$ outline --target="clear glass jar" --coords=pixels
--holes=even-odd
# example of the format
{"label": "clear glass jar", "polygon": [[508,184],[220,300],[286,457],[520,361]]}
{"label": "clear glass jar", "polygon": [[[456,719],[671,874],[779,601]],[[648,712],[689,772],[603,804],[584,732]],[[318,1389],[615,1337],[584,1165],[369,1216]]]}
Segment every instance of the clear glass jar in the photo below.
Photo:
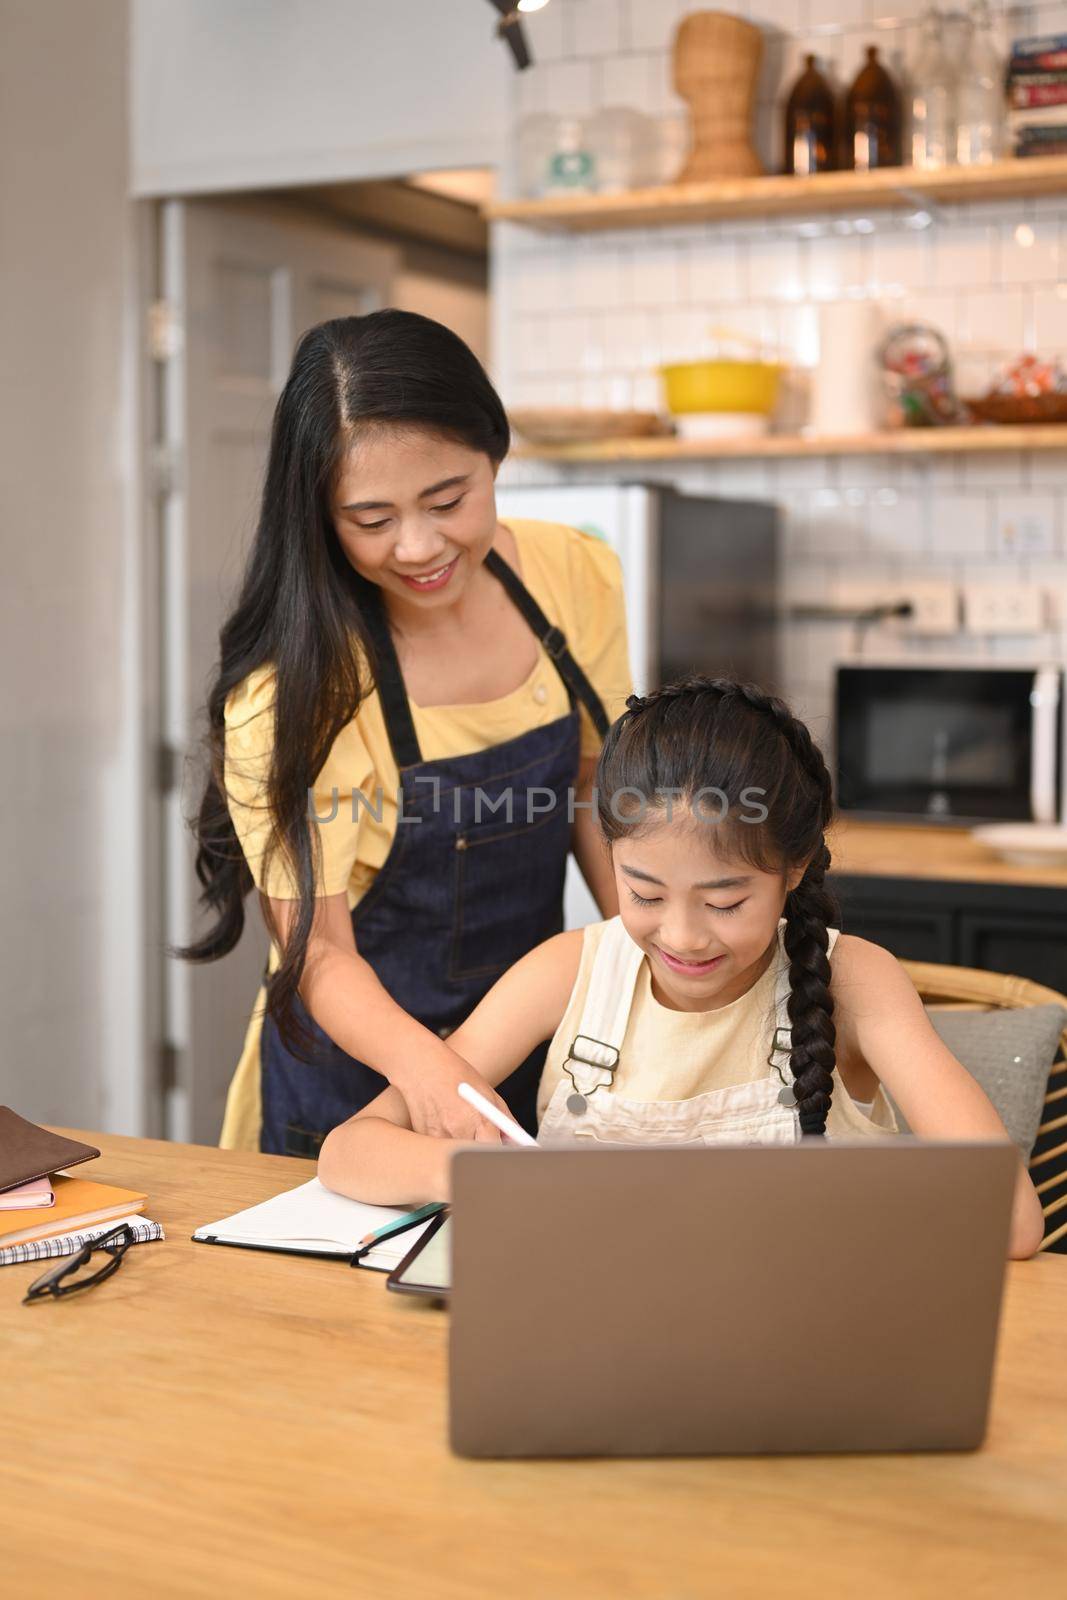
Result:
{"label": "clear glass jar", "polygon": [[558,118],[546,113],[527,114],[518,123],[516,145],[516,180],[517,192],[521,198],[537,199],[543,197],[547,191],[550,163],[556,151]]}
{"label": "clear glass jar", "polygon": [[586,126],[586,142],[595,164],[596,186],[599,192],[616,192],[649,186],[657,181],[658,130],[651,118],[631,108],[614,106],[604,108],[591,117]]}
{"label": "clear glass jar", "polygon": [[911,74],[910,114],[910,157],[912,166],[928,169],[945,167],[956,159],[956,76],[944,47],[942,18],[932,5],[922,16],[920,46]]}
{"label": "clear glass jar", "polygon": [[598,188],[596,162],[589,144],[587,120],[577,117],[564,117],[557,120],[554,148],[549,159],[545,189],[547,195],[594,191]]}
{"label": "clear glass jar", "polygon": [[957,160],[960,165],[983,165],[999,159],[1003,152],[1006,121],[1005,83],[1005,65],[1003,56],[995,42],[987,0],[972,0],[970,11],[970,39],[960,66],[957,91]]}

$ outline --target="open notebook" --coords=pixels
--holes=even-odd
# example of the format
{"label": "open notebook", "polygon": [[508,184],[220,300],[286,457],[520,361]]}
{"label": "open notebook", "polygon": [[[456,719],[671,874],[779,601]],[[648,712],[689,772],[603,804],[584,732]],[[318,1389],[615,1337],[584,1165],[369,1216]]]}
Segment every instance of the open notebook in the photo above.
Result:
{"label": "open notebook", "polygon": [[[374,1230],[407,1214],[405,1209],[368,1205],[331,1192],[316,1179],[226,1218],[199,1227],[192,1236],[194,1241],[305,1254],[335,1256],[351,1259],[360,1249],[360,1241]],[[392,1272],[432,1220],[429,1216],[424,1223],[378,1243],[358,1259],[360,1266]]]}

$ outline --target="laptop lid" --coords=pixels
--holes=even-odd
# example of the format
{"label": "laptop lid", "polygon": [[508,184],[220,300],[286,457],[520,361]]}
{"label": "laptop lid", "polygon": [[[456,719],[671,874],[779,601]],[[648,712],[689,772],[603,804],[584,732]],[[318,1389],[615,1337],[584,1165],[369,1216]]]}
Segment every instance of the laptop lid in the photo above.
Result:
{"label": "laptop lid", "polygon": [[605,1455],[901,1450],[976,1447],[985,1431],[1017,1157],[1007,1143],[934,1143],[901,1138],[883,1143],[805,1141],[795,1146],[565,1150],[471,1150],[453,1160],[453,1283],[450,1337],[451,1442],[457,1453],[472,1456]]}

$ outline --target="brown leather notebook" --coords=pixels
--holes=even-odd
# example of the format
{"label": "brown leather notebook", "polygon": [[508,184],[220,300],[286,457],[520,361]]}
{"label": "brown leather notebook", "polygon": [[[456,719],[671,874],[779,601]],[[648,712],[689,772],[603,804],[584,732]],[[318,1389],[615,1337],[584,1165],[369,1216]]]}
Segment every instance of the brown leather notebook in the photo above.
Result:
{"label": "brown leather notebook", "polygon": [[51,1132],[21,1117],[9,1107],[0,1106],[0,1193],[99,1156],[100,1151],[88,1145]]}

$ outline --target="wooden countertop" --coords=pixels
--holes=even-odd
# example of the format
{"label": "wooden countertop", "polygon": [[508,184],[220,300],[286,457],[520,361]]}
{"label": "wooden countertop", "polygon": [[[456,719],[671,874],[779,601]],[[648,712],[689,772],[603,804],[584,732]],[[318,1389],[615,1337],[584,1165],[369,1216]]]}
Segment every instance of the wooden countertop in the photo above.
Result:
{"label": "wooden countertop", "polygon": [[921,825],[884,824],[839,817],[828,839],[832,857],[832,872],[888,877],[974,881],[980,883],[1050,888],[1067,888],[1067,867],[1019,867],[1003,861],[993,851],[975,841],[968,829]]}
{"label": "wooden countertop", "polygon": [[[1067,1558],[1067,1456],[1062,1423],[1067,1411],[1067,1257],[1010,1264],[990,1433],[978,1453],[875,1456],[496,1463],[457,1460],[446,1446],[446,1312],[386,1292],[381,1277],[340,1263],[191,1244],[191,1229],[307,1178],[307,1162],[87,1134],[104,1151],[91,1176],[147,1190],[148,1214],[165,1225],[166,1242],[134,1247],[113,1279],[68,1301],[22,1306],[20,1296],[41,1265],[0,1268],[0,1338],[4,1351],[3,1447],[0,1453],[4,1590],[14,1595],[75,1594],[82,1600],[240,1596],[394,1600],[574,1597],[752,1597],[888,1600],[1060,1592]],[[709,1377],[714,1375],[714,1329],[709,1331]]]}

